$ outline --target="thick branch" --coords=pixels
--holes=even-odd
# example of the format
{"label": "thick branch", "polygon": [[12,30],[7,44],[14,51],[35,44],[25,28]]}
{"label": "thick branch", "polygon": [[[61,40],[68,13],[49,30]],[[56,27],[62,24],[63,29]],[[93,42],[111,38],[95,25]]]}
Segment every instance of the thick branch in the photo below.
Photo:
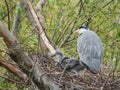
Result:
{"label": "thick branch", "polygon": [[45,4],[45,0],[40,0],[36,6],[36,9],[35,7],[37,15],[39,19],[39,21],[41,24],[42,26],[43,24],[42,11],[43,5]]}
{"label": "thick branch", "polygon": [[[43,22],[42,9],[45,3],[45,0],[41,0],[37,4],[35,8],[36,13],[39,19],[39,21],[43,29],[43,24],[45,23]],[[40,35],[36,32],[36,35],[38,35],[38,40],[39,40],[39,43],[41,47],[42,52],[45,52],[47,50],[47,48],[42,38],[40,37]],[[45,35],[47,34],[44,31]],[[36,21],[33,21],[36,22]],[[36,20],[34,19],[34,20]],[[33,17],[34,18],[34,17]],[[36,23],[35,23],[36,24]]]}
{"label": "thick branch", "polygon": [[14,44],[16,42],[17,38],[16,37],[11,34],[13,33],[9,33],[11,32],[6,28],[8,27],[5,27],[3,23],[0,21],[0,37],[1,35],[4,39],[5,43],[9,46],[9,44],[13,42]]}
{"label": "thick branch", "polygon": [[[38,34],[40,35],[46,46],[50,51],[52,54],[55,54],[56,50],[55,49],[50,42],[45,33],[42,27],[38,17],[35,11],[32,6],[31,2],[28,0],[27,0],[26,4],[28,5],[29,9],[31,12],[36,23],[36,26]],[[42,4],[41,3],[41,5],[42,5]]]}
{"label": "thick branch", "polygon": [[19,77],[21,79],[25,81],[29,79],[28,78],[26,74],[22,72],[19,68],[14,65],[11,64],[7,62],[0,56],[0,65],[2,66],[11,72],[15,75]]}
{"label": "thick branch", "polygon": [[32,68],[32,62],[30,62],[30,59],[23,51],[17,40],[17,38],[6,28],[8,27],[4,27],[6,26],[0,21],[0,36],[2,36],[4,41],[9,49],[9,53],[12,59],[22,67],[25,66],[24,69],[25,70],[30,71]]}
{"label": "thick branch", "polygon": [[[49,87],[52,90],[62,90],[58,87],[60,86],[52,81],[54,80],[51,80],[46,74],[45,76],[45,72],[42,70],[41,69],[39,64],[37,63],[34,65],[35,62],[30,59],[23,51],[17,40],[15,36],[11,34],[11,32],[6,28],[2,22],[0,22],[0,35],[6,40],[4,40],[7,45],[9,49],[9,53],[11,57],[20,67],[24,72],[25,73],[31,77],[34,82],[38,87],[40,89],[44,90],[48,90]],[[4,66],[8,64],[4,63]],[[10,66],[9,67],[10,69]]]}

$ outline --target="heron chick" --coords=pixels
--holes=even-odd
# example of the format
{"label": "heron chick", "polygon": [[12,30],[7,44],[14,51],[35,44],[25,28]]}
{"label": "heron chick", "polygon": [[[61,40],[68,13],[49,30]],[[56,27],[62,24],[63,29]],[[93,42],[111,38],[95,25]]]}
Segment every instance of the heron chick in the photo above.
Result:
{"label": "heron chick", "polygon": [[54,57],[55,61],[57,61],[62,67],[63,68],[67,71],[69,72],[76,73],[81,73],[83,71],[84,67],[79,61],[80,60],[76,60],[76,59],[72,57],[68,57],[64,56],[62,52],[58,51],[55,51],[57,52],[53,55],[51,56]]}
{"label": "heron chick", "polygon": [[74,31],[74,33],[79,33],[78,39],[77,42],[77,51],[80,58],[80,60],[79,60],[84,66],[85,67],[93,73],[95,74],[99,72],[100,70],[100,65],[102,60],[103,54],[103,47],[102,42],[98,35],[94,32],[89,29],[89,28],[85,26],[81,26],[78,30]]}

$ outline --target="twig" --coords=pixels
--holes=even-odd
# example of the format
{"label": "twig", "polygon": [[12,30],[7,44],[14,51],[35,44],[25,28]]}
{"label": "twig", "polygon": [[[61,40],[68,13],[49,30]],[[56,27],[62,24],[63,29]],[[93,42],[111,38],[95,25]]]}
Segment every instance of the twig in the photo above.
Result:
{"label": "twig", "polygon": [[[6,12],[2,18],[3,21],[6,17],[7,17],[8,13],[7,11],[7,14]],[[9,12],[11,12],[16,6],[15,4],[13,7],[9,9]]]}
{"label": "twig", "polygon": [[87,16],[85,14],[85,10],[84,6],[85,0],[83,3],[83,0],[80,0],[80,5],[81,3],[78,14],[80,18],[80,14],[83,8],[83,11],[86,18]]}
{"label": "twig", "polygon": [[73,22],[73,26],[70,31],[66,37],[60,45],[59,48],[61,48],[68,40],[70,36],[73,32],[74,25],[75,25],[77,21],[76,20],[78,19],[75,19],[74,24]]}
{"label": "twig", "polygon": [[8,16],[8,28],[10,31],[10,15],[9,8],[8,4],[6,0],[4,0],[7,8]]}
{"label": "twig", "polygon": [[[59,26],[60,22],[59,22],[61,18],[62,14],[63,10],[62,12],[62,7],[59,8],[59,13],[57,14],[57,18],[55,27],[53,31],[52,38],[53,40],[55,36],[57,31],[57,27]],[[59,33],[59,35],[60,35],[60,34]],[[56,40],[57,40],[57,39],[56,38]]]}
{"label": "twig", "polygon": [[[61,80],[66,71],[66,70],[68,67],[71,61],[68,61],[66,65],[64,67],[61,63],[60,66],[61,64],[62,68],[64,68],[61,76],[60,75],[59,84]],[[68,75],[69,75],[69,74],[68,73]]]}
{"label": "twig", "polygon": [[119,83],[120,85],[120,80],[118,80],[111,82],[110,85],[114,85],[115,83]]}
{"label": "twig", "polygon": [[88,90],[101,90],[99,88],[93,87],[88,87]]}
{"label": "twig", "polygon": [[[98,10],[96,10],[96,11],[92,13],[92,15],[88,17],[87,21],[86,21],[82,23],[85,23],[86,22],[87,26],[89,24],[92,19],[96,16],[97,13],[98,15]],[[112,1],[113,1],[115,0],[110,0],[110,1],[100,8],[99,11],[103,11],[101,10],[103,9],[109,5]]]}
{"label": "twig", "polygon": [[14,19],[12,29],[13,34],[17,36],[18,32],[18,28],[20,21],[20,17],[19,13],[16,12],[14,16]]}
{"label": "twig", "polygon": [[[73,23],[76,18],[77,17],[73,18],[72,20],[70,19],[69,21],[71,22],[66,23],[63,28],[61,33],[60,33],[58,38],[56,40],[55,44],[58,44],[67,32],[69,26]],[[64,22],[65,21],[69,20],[68,19],[67,17],[67,20],[64,19],[66,17],[72,16],[71,15],[74,11],[77,6],[79,6],[80,2],[80,0],[72,9],[68,14],[67,16],[63,17]],[[80,13],[81,12],[80,8],[78,12]],[[79,14],[78,13],[78,15],[79,15]],[[74,27],[74,26],[73,25],[73,27]]]}
{"label": "twig", "polygon": [[74,22],[74,17],[73,20],[72,20],[65,25],[62,32],[60,33],[58,38],[56,40],[55,44],[59,43],[65,35],[67,32],[69,26]]}
{"label": "twig", "polygon": [[[117,71],[117,66],[118,66],[120,61],[118,60],[120,59],[116,59],[115,61],[115,65],[113,71],[113,76],[114,76],[116,69]],[[119,53],[118,51],[116,55],[120,56],[119,55]]]}
{"label": "twig", "polygon": [[104,89],[109,79],[112,72],[112,68],[108,75],[104,83],[103,82],[103,87],[102,85],[101,90],[105,90]]}
{"label": "twig", "polygon": [[[60,48],[66,43],[73,32],[73,29],[75,25],[77,22],[77,17],[75,17],[72,21],[72,22],[70,22],[68,26],[73,22],[73,26],[72,27],[69,33],[60,45],[59,48]],[[80,6],[79,11],[77,15],[80,17],[80,12],[81,14],[82,6],[81,8]],[[76,8],[80,3],[81,1],[80,1],[76,4]],[[73,8],[73,10],[74,10],[74,9]]]}

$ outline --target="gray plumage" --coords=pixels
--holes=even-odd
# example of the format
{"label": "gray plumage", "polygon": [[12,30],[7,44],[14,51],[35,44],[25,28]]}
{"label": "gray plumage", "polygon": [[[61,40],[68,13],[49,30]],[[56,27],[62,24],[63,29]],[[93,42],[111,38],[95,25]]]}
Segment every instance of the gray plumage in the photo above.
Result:
{"label": "gray plumage", "polygon": [[80,58],[80,62],[82,62],[84,66],[88,69],[93,73],[98,73],[100,69],[100,66],[103,55],[103,46],[101,40],[98,36],[97,34],[92,31],[88,29],[89,30],[86,30],[79,35],[77,42],[77,48],[78,54]]}
{"label": "gray plumage", "polygon": [[72,57],[68,57],[64,56],[62,52],[58,51],[56,51],[56,53],[52,55],[51,56],[55,58],[56,62],[57,60],[58,62],[62,68],[69,72],[74,73],[81,73],[81,72],[84,68],[84,66],[78,61],[80,60],[76,60],[76,59]]}

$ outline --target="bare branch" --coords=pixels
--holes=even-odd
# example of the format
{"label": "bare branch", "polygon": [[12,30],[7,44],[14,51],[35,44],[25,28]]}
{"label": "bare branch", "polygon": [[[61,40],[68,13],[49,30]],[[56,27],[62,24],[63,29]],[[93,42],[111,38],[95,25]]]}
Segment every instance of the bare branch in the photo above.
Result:
{"label": "bare branch", "polygon": [[43,23],[42,12],[42,8],[45,3],[45,0],[40,0],[36,6],[36,8],[35,8],[37,13],[38,19],[39,17],[39,22],[40,22],[42,27]]}
{"label": "bare branch", "polygon": [[10,31],[10,16],[9,7],[7,1],[8,0],[4,0],[7,8],[8,16],[8,28]]}
{"label": "bare branch", "polygon": [[[3,21],[8,15],[8,11],[7,14],[6,12],[2,18]],[[10,12],[17,6],[15,5],[9,9],[9,13]]]}
{"label": "bare branch", "polygon": [[35,32],[38,32],[39,36],[40,35],[46,46],[50,51],[53,55],[56,51],[55,49],[50,42],[45,33],[43,28],[42,27],[38,17],[35,11],[32,6],[31,2],[28,0],[27,0],[26,4],[28,5],[29,9],[31,12],[35,20],[36,24],[37,31]]}
{"label": "bare branch", "polygon": [[[40,0],[36,7],[35,10],[34,10],[34,9],[30,1],[29,0],[25,1],[26,0],[20,0],[20,1],[25,7],[27,11],[27,14],[29,19],[32,23],[33,27],[34,25],[35,34],[36,34],[38,38],[40,43],[39,43],[41,46],[42,48],[42,45],[44,49],[45,48],[47,47],[49,51],[50,51],[53,55],[56,51],[52,44],[48,38],[46,34],[42,25],[43,23],[41,12],[42,12],[42,8],[41,8],[43,5],[45,1],[46,0]],[[44,43],[41,44],[42,41]],[[34,11],[37,10],[36,11],[36,12]]]}
{"label": "bare branch", "polygon": [[[42,28],[44,28],[43,25],[44,24],[42,14],[42,10],[44,3],[45,5],[45,0],[39,0],[39,1],[36,6],[35,9],[37,15],[39,19],[40,25],[41,23]],[[41,47],[41,51],[44,53],[47,49],[47,48],[43,40],[40,36],[40,34],[38,34],[38,41]],[[45,36],[46,34],[44,30]],[[36,33],[37,35],[37,32]]]}
{"label": "bare branch", "polygon": [[[29,71],[33,68],[31,68],[32,66],[32,62],[31,62],[29,57],[24,53],[21,47],[18,42],[17,38],[6,28],[8,27],[4,27],[6,26],[1,22],[0,23],[0,36],[2,36],[4,41],[9,49],[9,53],[12,59],[17,63],[24,69],[22,70]],[[22,67],[25,66],[25,68]]]}
{"label": "bare branch", "polygon": [[15,13],[14,18],[12,29],[12,31],[15,36],[17,36],[18,32],[18,28],[20,21],[20,17],[18,13]]}
{"label": "bare branch", "polygon": [[[98,15],[98,10],[97,10],[93,12],[92,15],[89,16],[87,20],[88,21],[84,21],[88,23],[85,23],[88,25],[92,19],[96,16],[97,13]],[[104,5],[100,8],[99,7],[99,11],[100,11],[106,7],[112,2],[115,0],[110,0],[109,2]]]}
{"label": "bare branch", "polygon": [[14,36],[12,34],[7,28],[8,27],[3,26],[5,25],[0,21],[0,36],[2,36],[3,37],[5,42],[8,46],[9,48],[9,45],[13,42],[14,44],[17,40],[18,39]]}
{"label": "bare branch", "polygon": [[15,75],[19,77],[21,79],[25,81],[29,79],[28,78],[26,74],[21,71],[18,67],[7,62],[0,56],[0,65],[2,66],[11,72]]}

